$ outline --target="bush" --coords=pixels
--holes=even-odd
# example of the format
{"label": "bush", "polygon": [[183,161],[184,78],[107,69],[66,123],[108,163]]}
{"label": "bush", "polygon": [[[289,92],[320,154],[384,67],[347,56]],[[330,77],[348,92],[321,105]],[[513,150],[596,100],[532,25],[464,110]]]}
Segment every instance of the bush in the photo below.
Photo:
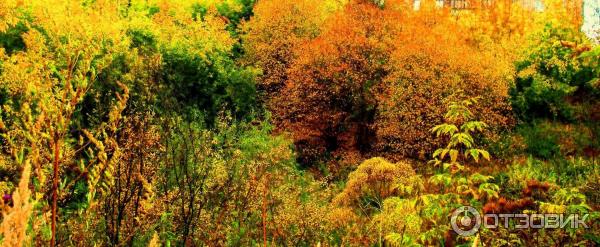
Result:
{"label": "bush", "polygon": [[536,121],[529,124],[524,124],[519,127],[517,131],[523,138],[526,146],[525,152],[539,158],[548,159],[559,156],[583,156],[588,155],[593,156],[595,151],[598,147],[598,143],[594,141],[595,134],[594,129],[586,124],[579,123],[573,124],[568,124],[556,122],[544,121]]}
{"label": "bush", "polygon": [[591,89],[588,84],[594,77],[592,68],[578,58],[581,53],[589,48],[589,42],[583,33],[570,27],[553,26],[549,24],[539,33],[533,34],[532,43],[520,60],[515,63],[518,75],[515,83],[510,92],[512,105],[520,119],[530,121],[536,118],[548,118],[567,121],[572,121],[579,117],[575,115],[573,105],[577,102],[586,101]]}
{"label": "bush", "polygon": [[373,94],[376,87],[388,73],[387,64],[393,45],[393,38],[399,28],[396,11],[383,10],[370,3],[364,2],[352,2],[327,19],[319,36],[298,46],[291,66],[287,71],[285,85],[273,100],[271,108],[274,113],[274,119],[279,128],[291,132],[297,146],[303,163],[310,165],[327,162],[331,169],[336,161],[343,166],[360,162],[364,155],[369,153],[374,135],[371,128],[376,110],[377,100]]}
{"label": "bush", "polygon": [[553,157],[560,153],[560,149],[558,145],[559,136],[555,133],[549,132],[550,128],[546,125],[537,125],[533,125],[520,127],[519,131],[523,136],[525,140],[526,148],[526,152],[536,157],[541,158],[548,159]]}
{"label": "bush", "polygon": [[205,129],[202,123],[189,123],[176,119],[163,126],[168,131],[165,140],[166,156],[163,161],[165,165],[161,172],[162,176],[156,183],[158,200],[169,203],[163,206],[165,211],[173,213],[174,230],[179,244],[188,243],[218,245],[248,246],[263,239],[263,225],[269,233],[267,241],[285,245],[295,246],[322,238],[319,231],[325,213],[326,201],[319,202],[314,198],[327,198],[327,190],[322,188],[318,183],[296,169],[290,141],[282,136],[271,136],[272,127],[267,123],[260,123],[256,125],[236,122],[227,117],[220,117],[215,130]]}
{"label": "bush", "polygon": [[408,185],[411,177],[417,176],[410,164],[403,162],[395,163],[391,163],[381,157],[375,157],[367,160],[360,164],[356,170],[350,174],[348,181],[343,191],[334,198],[334,203],[340,205],[353,206],[357,206],[361,208],[370,207],[381,209],[385,198],[392,196],[397,195],[398,184]]}
{"label": "bush", "polygon": [[286,74],[297,54],[294,54],[294,49],[301,44],[317,36],[320,32],[320,26],[328,13],[327,6],[334,2],[330,0],[323,1],[309,0],[287,1],[283,0],[266,0],[257,2],[253,9],[254,15],[241,26],[244,52],[244,62],[251,64],[261,69],[262,73],[258,81],[258,87],[266,96],[264,100],[268,103],[272,96],[276,96],[282,88],[286,80]]}
{"label": "bush", "polygon": [[277,127],[291,132],[299,151],[301,162],[308,165],[327,163],[330,168],[358,163],[363,158],[373,155],[382,156],[396,160],[406,157],[423,159],[440,143],[428,132],[433,126],[442,123],[446,105],[454,91],[463,91],[466,97],[482,96],[477,118],[490,124],[492,132],[512,126],[511,108],[508,103],[508,85],[511,72],[510,62],[500,58],[492,51],[484,51],[472,46],[462,38],[447,34],[446,28],[457,28],[452,16],[443,11],[404,13],[410,9],[392,4],[381,7],[365,1],[347,3],[343,9],[327,18],[318,36],[298,46],[292,63],[284,77],[270,78],[277,82],[282,78],[286,80],[280,94],[270,101]]}
{"label": "bush", "polygon": [[[208,124],[212,125],[218,113],[223,110],[228,110],[238,119],[246,119],[256,108],[256,92],[254,84],[254,74],[253,70],[236,67],[233,62],[223,55],[216,54],[207,60],[194,55],[187,49],[182,47],[178,48],[165,50],[163,54],[163,64],[162,75],[163,81],[168,87],[173,98],[177,99],[177,103],[170,107],[198,110],[202,111]],[[222,61],[221,65],[214,61]]]}
{"label": "bush", "polygon": [[379,101],[375,122],[376,136],[375,150],[391,159],[405,156],[423,159],[442,143],[443,139],[437,139],[428,131],[435,126],[442,123],[448,101],[456,100],[455,93],[467,98],[481,96],[479,103],[473,110],[478,114],[474,117],[489,124],[491,132],[483,133],[488,136],[499,130],[510,128],[513,124],[511,109],[508,103],[508,86],[511,70],[506,61],[498,57],[493,53],[476,49],[457,37],[447,35],[445,30],[451,26],[453,22],[445,20],[440,16],[436,25],[427,25],[431,20],[409,20],[412,25],[410,35],[398,36],[396,43],[400,44],[391,56],[391,73],[385,77],[385,86],[376,97]]}

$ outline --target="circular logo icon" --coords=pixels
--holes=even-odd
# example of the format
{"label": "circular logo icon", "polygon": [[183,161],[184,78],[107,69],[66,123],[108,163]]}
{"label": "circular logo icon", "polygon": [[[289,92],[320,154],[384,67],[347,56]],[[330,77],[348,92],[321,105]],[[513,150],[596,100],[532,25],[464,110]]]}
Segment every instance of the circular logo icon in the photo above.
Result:
{"label": "circular logo icon", "polygon": [[480,214],[475,208],[468,206],[464,206],[456,209],[453,213],[451,217],[451,225],[453,230],[458,234],[462,236],[470,236],[476,233],[479,229],[481,225],[481,219]]}

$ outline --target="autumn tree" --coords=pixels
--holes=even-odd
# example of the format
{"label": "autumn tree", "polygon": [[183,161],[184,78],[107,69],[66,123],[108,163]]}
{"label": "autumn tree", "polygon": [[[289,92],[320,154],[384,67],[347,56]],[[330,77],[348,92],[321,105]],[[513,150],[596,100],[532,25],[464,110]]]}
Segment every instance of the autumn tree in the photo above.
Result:
{"label": "autumn tree", "polygon": [[377,140],[374,148],[388,157],[412,157],[424,159],[439,145],[438,141],[431,137],[429,130],[436,125],[442,123],[447,104],[453,92],[462,91],[468,96],[483,96],[477,109],[483,120],[491,125],[496,130],[512,125],[511,109],[507,101],[509,84],[512,71],[510,61],[495,55],[494,51],[482,50],[470,44],[463,37],[446,31],[452,29],[459,34],[463,31],[444,10],[430,9],[415,14],[406,20],[406,32],[396,37],[396,43],[400,44],[391,56],[392,71],[385,79],[385,85],[377,96],[380,102],[375,122]]}
{"label": "autumn tree", "polygon": [[[149,44],[144,46],[149,48],[155,45],[159,55],[160,65],[156,79],[160,86],[158,98],[159,108],[164,111],[175,111],[185,115],[193,115],[199,112],[208,124],[212,124],[220,111],[225,110],[229,111],[238,119],[246,118],[253,112],[258,111],[256,106],[255,71],[250,68],[238,66],[229,55],[233,51],[236,41],[227,30],[227,21],[222,18],[214,7],[208,8],[202,18],[195,18],[189,9],[195,5],[188,3],[183,5],[170,1],[162,1],[156,6],[141,5],[156,11],[150,18],[141,18],[132,23],[132,28],[142,40],[147,40]],[[136,15],[143,15],[143,11],[139,11]]]}
{"label": "autumn tree", "polygon": [[275,121],[281,129],[291,131],[303,164],[312,164],[325,161],[328,154],[331,158],[348,158],[355,161],[364,153],[369,151],[373,134],[370,127],[373,122],[377,105],[373,93],[373,88],[389,74],[388,63],[394,44],[392,36],[399,31],[398,25],[400,12],[383,9],[370,2],[354,1],[346,5],[344,9],[328,19],[320,36],[301,46],[296,50],[297,57],[288,71],[286,83],[280,95],[275,98],[272,109],[275,114]]}
{"label": "autumn tree", "polygon": [[287,71],[295,58],[294,49],[319,35],[321,26],[325,19],[334,9],[339,8],[341,4],[334,0],[321,1],[311,0],[290,1],[278,0],[264,0],[256,3],[253,10],[254,14],[250,20],[242,24],[242,37],[244,52],[244,61],[261,69],[262,73],[258,81],[258,88],[265,93],[266,101],[277,94],[287,79]]}
{"label": "autumn tree", "polygon": [[392,1],[383,5],[374,4],[370,1],[354,1],[347,4],[344,9],[328,18],[319,36],[296,48],[297,56],[286,74],[287,80],[279,96],[272,100],[272,109],[275,121],[281,129],[291,131],[300,153],[301,163],[312,164],[334,160],[356,164],[364,154],[375,153],[396,159],[404,156],[422,158],[436,146],[428,131],[434,125],[441,122],[446,98],[455,90],[464,90],[470,95],[485,95],[483,107],[490,123],[502,127],[511,125],[510,108],[506,103],[508,87],[512,71],[509,56],[482,48],[482,44],[469,39],[468,28],[464,27],[447,9],[438,9],[433,4],[425,2],[420,10],[416,11],[402,1]]}

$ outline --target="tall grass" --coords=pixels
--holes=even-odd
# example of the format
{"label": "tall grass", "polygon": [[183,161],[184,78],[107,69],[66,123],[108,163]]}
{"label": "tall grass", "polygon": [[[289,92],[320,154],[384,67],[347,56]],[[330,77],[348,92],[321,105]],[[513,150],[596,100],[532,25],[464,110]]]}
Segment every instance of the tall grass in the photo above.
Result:
{"label": "tall grass", "polygon": [[28,186],[29,184],[31,169],[30,161],[26,159],[23,172],[18,187],[12,196],[12,206],[5,204],[3,200],[0,200],[2,208],[2,221],[0,224],[0,234],[2,238],[0,245],[1,246],[11,247],[24,246],[28,240],[27,231],[29,220],[32,213],[33,205],[31,198],[31,192]]}

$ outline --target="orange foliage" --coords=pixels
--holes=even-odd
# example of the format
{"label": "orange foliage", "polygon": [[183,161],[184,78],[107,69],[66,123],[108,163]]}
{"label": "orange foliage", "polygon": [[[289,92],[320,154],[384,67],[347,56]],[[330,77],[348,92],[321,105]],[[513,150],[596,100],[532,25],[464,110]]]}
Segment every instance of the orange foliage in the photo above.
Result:
{"label": "orange foliage", "polygon": [[523,196],[530,197],[534,192],[545,193],[553,186],[547,182],[543,182],[543,183],[536,180],[531,180],[527,182],[527,186],[523,190]]}
{"label": "orange foliage", "polygon": [[527,180],[527,186],[523,190],[522,194],[522,198],[514,200],[507,200],[506,198],[502,197],[496,200],[489,201],[484,205],[483,210],[484,213],[517,213],[525,209],[531,208],[535,208],[536,205],[534,199],[540,199],[537,197],[545,197],[547,192],[553,186],[547,182],[540,182],[536,180]]}
{"label": "orange foliage", "polygon": [[486,203],[484,207],[483,206],[483,211],[485,214],[489,214],[493,213],[497,214],[502,213],[517,213],[525,209],[535,208],[536,205],[534,200],[531,198],[523,198],[515,200],[508,200],[502,197],[495,201]]}
{"label": "orange foliage", "polygon": [[[285,84],[280,93],[270,103],[277,127],[291,132],[303,163],[312,164],[337,160],[342,164],[356,164],[367,155],[385,155],[396,160],[404,156],[424,158],[437,144],[428,130],[442,121],[446,100],[452,92],[459,90],[465,91],[466,96],[484,96],[479,111],[483,121],[492,123],[493,130],[511,125],[510,108],[507,102],[508,83],[512,74],[512,64],[506,55],[493,49],[480,49],[479,46],[487,44],[468,34],[469,28],[446,9],[439,9],[430,3],[424,2],[419,11],[415,11],[403,1],[392,1],[381,8],[370,1],[351,1],[341,10],[327,19],[319,36],[296,47],[296,57],[284,78]],[[477,36],[486,36],[480,32]]]}
{"label": "orange foliage", "polygon": [[320,36],[298,48],[297,58],[288,71],[286,84],[280,95],[274,99],[272,109],[275,114],[275,120],[280,128],[291,131],[305,164],[319,162],[324,153],[330,153],[335,157],[360,157],[362,153],[369,150],[369,140],[372,136],[370,125],[373,120],[375,105],[371,90],[372,85],[380,82],[388,73],[386,64],[393,46],[393,36],[400,30],[398,24],[400,12],[383,10],[373,4],[367,3],[350,3],[341,11],[328,19]]}
{"label": "orange foliage", "polygon": [[492,52],[479,50],[471,46],[463,36],[453,34],[462,30],[456,25],[452,34],[446,30],[455,23],[445,13],[437,11],[408,19],[410,26],[404,34],[398,37],[396,43],[403,44],[397,47],[392,56],[392,72],[385,80],[384,87],[377,96],[380,103],[375,123],[377,136],[376,147],[377,152],[386,153],[391,157],[400,156],[418,157],[422,159],[440,145],[439,141],[432,137],[429,130],[436,125],[442,123],[447,101],[456,91],[468,97],[483,96],[475,110],[478,114],[477,118],[497,129],[511,125],[510,107],[507,101],[509,80],[512,72],[510,62],[502,59]]}
{"label": "orange foliage", "polygon": [[294,60],[293,48],[304,42],[318,35],[320,26],[327,12],[321,1],[317,0],[303,0],[297,1],[275,0],[266,0],[257,2],[253,9],[254,15],[249,21],[243,24],[245,56],[246,63],[251,63],[263,70],[263,73],[259,81],[259,87],[269,93],[276,93],[281,87],[286,78],[286,71],[289,67],[290,62]]}

